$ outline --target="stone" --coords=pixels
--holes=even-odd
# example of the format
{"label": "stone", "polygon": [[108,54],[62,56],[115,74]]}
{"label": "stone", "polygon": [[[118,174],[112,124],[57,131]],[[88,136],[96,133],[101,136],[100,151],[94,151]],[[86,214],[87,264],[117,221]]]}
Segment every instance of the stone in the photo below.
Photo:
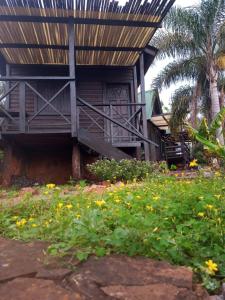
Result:
{"label": "stone", "polygon": [[67,278],[69,286],[76,291],[84,295],[89,299],[94,299],[98,300],[111,299],[135,300],[142,299],[155,300],[159,299],[178,300],[208,300],[208,294],[200,290],[196,291],[193,288],[193,275],[191,269],[183,267],[172,266],[169,263],[157,261],[145,258],[134,258],[117,255],[113,255],[100,258],[91,257],[85,262],[80,265],[76,272]]}
{"label": "stone", "polygon": [[193,292],[188,291],[187,289],[179,288],[173,285],[163,283],[161,284],[157,284],[141,286],[113,286],[103,287],[102,290],[108,295],[116,299],[127,300],[166,300],[197,300],[196,294],[195,296]]}
{"label": "stone", "polygon": [[200,299],[209,300],[210,298],[209,294],[208,293],[203,287],[201,284],[196,284],[194,287],[195,294],[197,295],[198,299]]}
{"label": "stone", "polygon": [[79,273],[80,277],[76,280],[83,280],[83,278],[90,278],[98,284],[102,286],[121,285],[146,285],[160,283],[165,283],[174,285],[180,288],[192,289],[192,278],[193,274],[190,269],[183,267],[176,267],[169,264],[169,263],[157,261],[145,258],[134,258],[116,255],[99,258],[91,257],[79,267]]}
{"label": "stone", "polygon": [[27,299],[32,300],[85,300],[85,297],[84,297],[78,293],[69,291],[55,284],[53,281],[33,278],[18,278],[0,285],[0,300],[23,300]]}
{"label": "stone", "polygon": [[222,286],[222,293],[225,300],[225,283],[223,283]]}
{"label": "stone", "polygon": [[35,275],[42,266],[42,262],[44,258],[44,250],[46,247],[45,243],[38,242],[28,243],[24,243],[17,241],[0,238],[0,282],[5,282],[5,281],[13,279],[17,277],[26,276],[31,276]]}
{"label": "stone", "polygon": [[210,300],[224,300],[224,299],[223,295],[212,295],[214,296],[210,296],[209,299]]}
{"label": "stone", "polygon": [[55,269],[42,269],[36,274],[36,278],[39,278],[51,280],[55,280],[60,281],[64,279],[64,278],[72,273],[72,271],[68,269],[62,268],[59,268]]}

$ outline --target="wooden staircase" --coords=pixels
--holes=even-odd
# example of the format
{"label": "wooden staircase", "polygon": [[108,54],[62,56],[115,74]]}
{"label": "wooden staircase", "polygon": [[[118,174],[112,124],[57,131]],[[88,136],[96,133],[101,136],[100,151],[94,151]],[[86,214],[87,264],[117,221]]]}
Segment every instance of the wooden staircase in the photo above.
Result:
{"label": "wooden staircase", "polygon": [[170,164],[174,164],[181,163],[187,164],[190,160],[190,150],[187,144],[183,138],[176,140],[171,136],[166,136],[168,137],[164,137],[164,149],[165,157],[166,161]]}
{"label": "wooden staircase", "polygon": [[109,159],[121,160],[122,159],[132,159],[132,157],[117,148],[113,147],[110,143],[107,142],[102,139],[97,138],[96,135],[82,128],[81,127],[78,131],[78,141],[82,144],[100,154]]}

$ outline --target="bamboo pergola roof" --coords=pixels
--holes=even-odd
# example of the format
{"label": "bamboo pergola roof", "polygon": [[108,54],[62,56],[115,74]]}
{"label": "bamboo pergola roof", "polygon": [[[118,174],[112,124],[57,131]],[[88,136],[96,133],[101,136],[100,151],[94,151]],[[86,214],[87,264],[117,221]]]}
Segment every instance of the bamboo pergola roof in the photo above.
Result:
{"label": "bamboo pergola roof", "polygon": [[75,35],[76,63],[79,65],[97,65],[130,66],[135,64],[138,59],[140,54],[150,41],[156,30],[160,26],[163,19],[175,0],[130,0],[121,7],[116,0],[0,0],[0,50],[7,63],[22,64],[68,64],[68,33],[67,26],[70,21],[75,25]]}
{"label": "bamboo pergola roof", "polygon": [[168,130],[169,126],[169,122],[171,117],[171,114],[169,113],[165,113],[165,114],[154,116],[152,116],[151,121],[155,126],[162,130]]}

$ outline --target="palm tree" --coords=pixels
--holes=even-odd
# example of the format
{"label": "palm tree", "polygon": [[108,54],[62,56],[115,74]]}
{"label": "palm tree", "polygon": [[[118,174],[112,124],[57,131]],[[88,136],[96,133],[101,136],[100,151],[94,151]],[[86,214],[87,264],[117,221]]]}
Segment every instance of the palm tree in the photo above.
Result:
{"label": "palm tree", "polygon": [[[172,83],[176,83],[181,80],[185,79],[193,81],[192,100],[193,102],[197,100],[208,85],[209,94],[211,102],[210,113],[212,120],[220,110],[220,106],[218,86],[218,79],[221,71],[220,66],[221,57],[223,57],[225,50],[225,0],[202,0],[200,5],[195,7],[177,8],[172,9],[165,20],[165,29],[158,34],[153,41],[154,44],[159,50],[158,58],[172,57],[175,61],[166,66],[156,79],[154,83],[156,87],[168,86]],[[217,131],[217,136],[222,144],[224,143],[223,137],[220,130]]]}

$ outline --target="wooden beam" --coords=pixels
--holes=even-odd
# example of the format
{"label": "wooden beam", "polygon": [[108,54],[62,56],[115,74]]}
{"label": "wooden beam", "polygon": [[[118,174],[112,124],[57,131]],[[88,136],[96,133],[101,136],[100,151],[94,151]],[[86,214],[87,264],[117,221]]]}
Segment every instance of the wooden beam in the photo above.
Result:
{"label": "wooden beam", "polygon": [[[71,18],[67,26],[68,30],[69,46],[69,73],[70,77],[74,77],[75,79],[75,63],[76,65],[75,58],[75,54],[76,56],[75,49],[75,31],[74,24]],[[76,121],[77,116],[77,112],[76,93],[76,84],[75,80],[71,80],[70,83],[70,92],[71,112],[71,131],[72,137],[78,136],[77,135],[77,119]]]}
{"label": "wooden beam", "polygon": [[[13,49],[48,49],[65,50],[69,50],[69,46],[67,45],[57,45],[37,44],[33,44],[25,43],[27,44],[19,43],[1,43],[0,45],[0,49],[10,48]],[[75,46],[75,50],[80,51],[109,51],[128,52],[139,52],[144,50],[144,48],[138,47],[122,47],[104,46]]]}
{"label": "wooden beam", "polygon": [[147,46],[142,50],[147,54],[155,57],[156,53],[157,55],[158,49],[156,48],[151,46]]}
{"label": "wooden beam", "polygon": [[[141,54],[140,59],[140,78],[141,96],[141,101],[144,105],[146,103],[145,94],[145,87],[144,70],[144,58],[143,54]],[[142,110],[143,126],[143,134],[146,139],[148,139],[147,119],[146,114],[146,106],[142,106]],[[148,161],[150,160],[150,153],[149,144],[145,142],[144,143],[144,148],[145,156],[145,160]]]}
{"label": "wooden beam", "polygon": [[67,76],[2,76],[0,79],[2,81],[22,81],[39,80],[75,80],[75,77]]}
{"label": "wooden beam", "polygon": [[1,15],[0,18],[0,22],[22,22],[43,23],[61,23],[68,24],[68,19],[70,18],[72,24],[82,24],[97,25],[116,26],[137,27],[145,27],[160,28],[162,27],[161,22],[138,21],[132,20],[110,19],[89,18],[59,17],[41,16],[17,15]]}
{"label": "wooden beam", "polygon": [[25,82],[20,82],[19,87],[19,123],[20,131],[21,133],[25,133],[26,123],[26,118],[25,101]]}
{"label": "wooden beam", "polygon": [[[9,104],[10,99],[9,95],[7,95],[6,100],[6,109],[9,110],[10,102]],[[8,64],[6,64],[6,76],[10,76],[10,65]],[[9,90],[10,86],[10,83],[8,82],[5,83],[6,90]]]}
{"label": "wooden beam", "polygon": [[72,175],[73,179],[78,180],[81,178],[81,157],[80,148],[78,143],[74,143],[73,145],[72,154]]}

